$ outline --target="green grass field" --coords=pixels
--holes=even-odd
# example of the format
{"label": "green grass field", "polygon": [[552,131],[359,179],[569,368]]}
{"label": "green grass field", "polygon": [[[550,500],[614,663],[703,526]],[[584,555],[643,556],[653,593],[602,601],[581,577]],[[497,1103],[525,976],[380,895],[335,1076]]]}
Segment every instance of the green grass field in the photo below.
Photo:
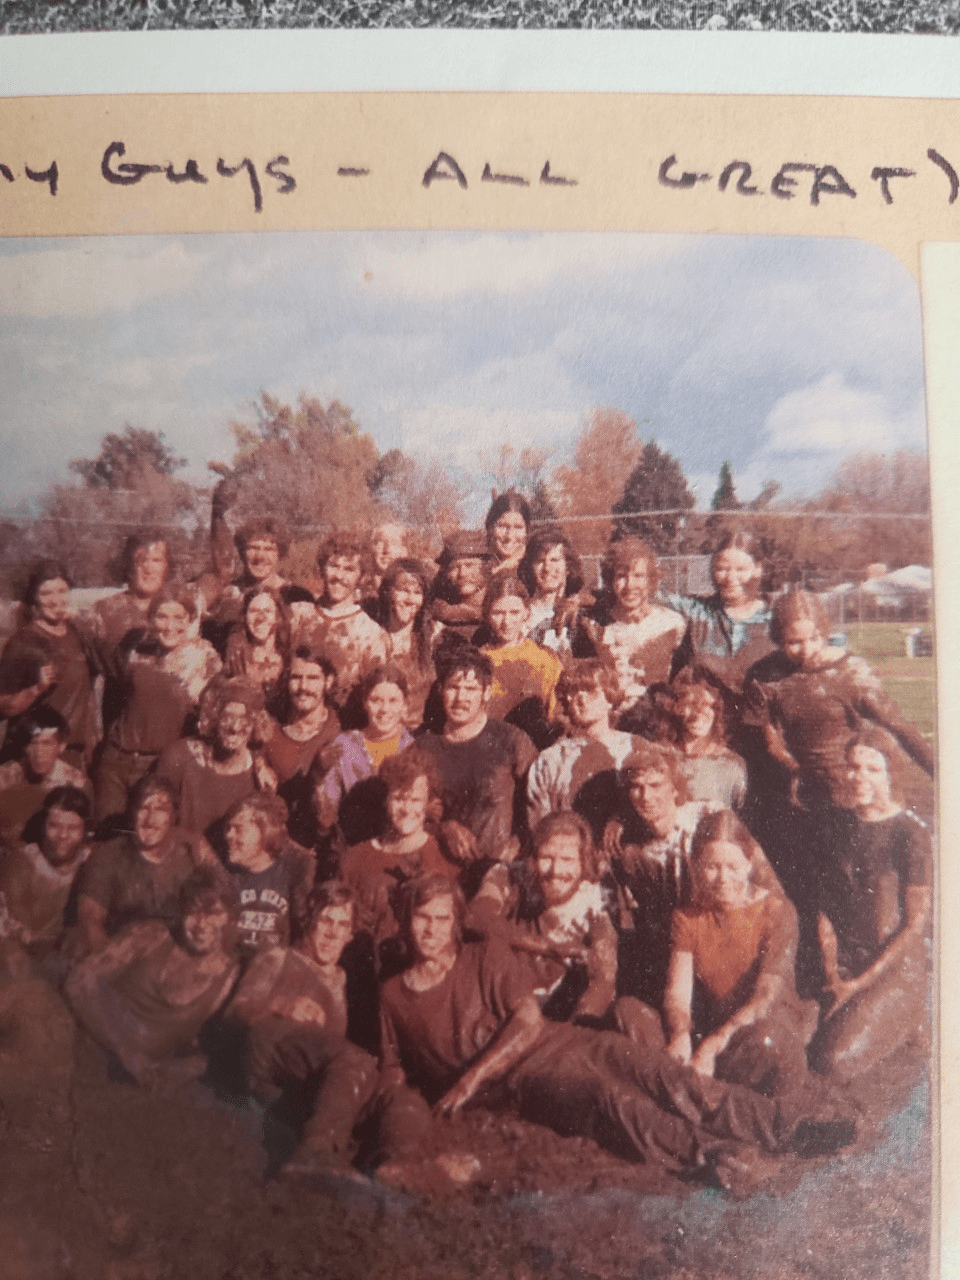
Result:
{"label": "green grass field", "polygon": [[883,681],[884,686],[905,717],[913,723],[929,738],[934,737],[936,724],[936,697],[935,662],[933,658],[905,658],[905,637],[914,624],[900,623],[855,623],[845,628],[850,650],[869,661]]}

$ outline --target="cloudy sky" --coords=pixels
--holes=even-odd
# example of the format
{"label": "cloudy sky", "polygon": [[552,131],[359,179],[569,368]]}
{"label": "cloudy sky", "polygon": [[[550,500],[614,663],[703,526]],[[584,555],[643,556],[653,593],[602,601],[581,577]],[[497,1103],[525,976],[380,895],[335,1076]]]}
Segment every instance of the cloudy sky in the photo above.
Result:
{"label": "cloudy sky", "polygon": [[501,441],[549,447],[560,462],[592,409],[603,405],[624,410],[656,441],[679,458],[702,506],[709,503],[722,460],[731,460],[740,497],[751,498],[766,479],[778,479],[790,495],[819,491],[842,458],[854,452],[925,447],[920,309],[916,284],[897,261],[866,243],[825,240],[597,234],[517,234],[416,232],[229,235],[0,241],[0,376],[3,386],[5,465],[0,471],[0,514],[24,510],[48,484],[66,476],[67,459],[96,454],[101,436],[129,424],[163,431],[174,450],[188,458],[190,479],[205,480],[207,459],[232,456],[229,421],[247,416],[261,389],[290,400],[301,392],[346,403],[383,449],[398,445],[419,458],[442,457],[483,488],[483,462]]}

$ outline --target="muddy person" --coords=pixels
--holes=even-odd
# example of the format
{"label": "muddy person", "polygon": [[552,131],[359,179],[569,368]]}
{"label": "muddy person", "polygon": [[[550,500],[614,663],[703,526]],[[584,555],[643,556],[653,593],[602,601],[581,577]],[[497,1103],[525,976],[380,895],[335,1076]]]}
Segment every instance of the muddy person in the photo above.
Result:
{"label": "muddy person", "polygon": [[69,734],[67,722],[59,712],[44,704],[38,704],[21,720],[14,737],[14,758],[0,766],[0,838],[5,844],[18,839],[42,806],[46,795],[55,788],[68,785],[88,792],[91,786],[85,774],[62,758]]}
{"label": "muddy person", "polygon": [[238,964],[228,944],[228,927],[235,916],[236,903],[230,888],[212,867],[198,869],[181,887],[176,916],[171,926],[156,920],[133,925],[75,968],[65,984],[65,994],[79,1021],[98,1042],[113,1053],[138,1084],[157,1090],[169,1089],[197,1079],[206,1070],[207,1060],[197,1049],[196,1040],[203,1027],[226,1000],[238,974]]}
{"label": "muddy person", "polygon": [[460,646],[438,654],[438,680],[445,717],[442,734],[424,733],[417,744],[435,758],[441,778],[444,819],[441,835],[448,854],[461,864],[496,861],[508,854],[515,831],[515,815],[529,768],[537,753],[529,737],[516,727],[487,717],[493,674],[491,663],[486,654],[468,646]]}
{"label": "muddy person", "polygon": [[405,1082],[422,1092],[439,1116],[453,1116],[472,1101],[498,1109],[509,1106],[531,1121],[547,1125],[562,1134],[588,1136],[625,1158],[651,1163],[678,1175],[695,1171],[720,1185],[742,1189],[772,1170],[770,1156],[793,1149],[810,1153],[834,1150],[853,1140],[854,1125],[848,1120],[817,1116],[808,1096],[791,1100],[766,1098],[752,1090],[706,1078],[659,1051],[635,1043],[623,1034],[545,1021],[528,976],[502,938],[479,943],[461,941],[464,900],[444,877],[426,876],[407,885],[402,929],[412,961],[406,970],[386,983],[381,996],[384,1082]]}
{"label": "muddy person", "polygon": [[295,948],[277,946],[263,951],[251,964],[227,1010],[226,1017],[246,1029],[246,1067],[250,1091],[264,1106],[276,1106],[284,1097],[307,1111],[299,1145],[283,1167],[284,1174],[299,1176],[336,1175],[351,1178],[354,1153],[353,1134],[359,1122],[379,1121],[379,1142],[373,1162],[416,1157],[430,1119],[422,1100],[400,1085],[389,1094],[381,1089],[377,1060],[348,1040],[348,982],[340,961],[354,934],[354,902],[350,889],[340,881],[330,881],[318,886],[307,903],[302,922],[302,939]]}

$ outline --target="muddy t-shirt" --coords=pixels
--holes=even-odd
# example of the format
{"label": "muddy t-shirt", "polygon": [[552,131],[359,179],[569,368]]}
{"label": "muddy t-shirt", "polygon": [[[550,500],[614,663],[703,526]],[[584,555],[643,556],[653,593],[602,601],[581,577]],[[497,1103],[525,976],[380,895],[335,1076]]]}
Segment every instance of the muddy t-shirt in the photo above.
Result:
{"label": "muddy t-shirt", "polygon": [[840,966],[854,976],[864,971],[905,923],[905,892],[908,887],[931,887],[933,879],[932,849],[929,828],[911,812],[903,811],[879,822],[865,822],[850,813],[834,855],[822,863],[820,908],[833,925],[838,938]]}
{"label": "muddy t-shirt", "polygon": [[438,764],[442,780],[442,795],[445,819],[459,822],[474,834],[481,857],[498,860],[513,830],[516,786],[524,777],[536,754],[536,749],[527,735],[515,727],[496,720],[488,720],[480,734],[466,742],[458,743],[448,741],[441,735],[426,732],[418,740],[418,745],[432,754]]}
{"label": "muddy t-shirt", "polygon": [[311,886],[307,866],[308,856],[297,856],[285,850],[266,870],[258,872],[231,868],[231,875],[239,892],[240,910],[237,929],[239,945],[244,952],[249,954],[264,948],[288,944],[291,937],[291,921],[300,915]]}
{"label": "muddy t-shirt", "polygon": [[165,856],[158,862],[151,861],[140,854],[129,835],[121,836],[96,848],[82,870],[78,888],[79,896],[91,898],[106,910],[106,932],[111,935],[133,920],[158,919],[171,924],[177,919],[179,891],[184,881],[202,861],[197,842],[188,832],[175,829],[171,834]]}
{"label": "muddy t-shirt", "polygon": [[255,792],[255,783],[251,757],[250,767],[238,773],[222,774],[207,764],[208,752],[205,744],[197,739],[185,739],[175,743],[162,753],[156,769],[157,776],[173,783],[176,795],[180,826],[199,835],[204,835],[219,849],[222,845],[221,821],[233,805]]}
{"label": "muddy t-shirt", "polygon": [[384,1067],[401,1065],[409,1084],[433,1100],[442,1096],[485,1049],[522,1000],[532,995],[532,982],[518,964],[507,942],[494,938],[482,943],[465,943],[453,967],[440,983],[426,991],[412,991],[405,983],[403,973],[387,981],[381,997],[382,1038]]}
{"label": "muddy t-shirt", "polygon": [[324,1016],[323,1029],[335,1038],[346,1038],[347,1028],[346,975],[338,966],[332,973],[326,971],[300,948],[271,947],[259,952],[251,962],[226,1012],[228,1018],[250,1025],[271,1017],[289,1017],[285,1010],[298,999],[309,999],[321,1008]]}
{"label": "muddy t-shirt", "polygon": [[398,932],[393,909],[393,900],[397,889],[405,881],[421,875],[438,873],[456,881],[459,869],[445,858],[436,839],[429,834],[421,847],[408,854],[401,855],[384,848],[377,838],[349,847],[341,857],[340,876],[353,890],[356,902],[358,931],[368,932],[377,942]]}

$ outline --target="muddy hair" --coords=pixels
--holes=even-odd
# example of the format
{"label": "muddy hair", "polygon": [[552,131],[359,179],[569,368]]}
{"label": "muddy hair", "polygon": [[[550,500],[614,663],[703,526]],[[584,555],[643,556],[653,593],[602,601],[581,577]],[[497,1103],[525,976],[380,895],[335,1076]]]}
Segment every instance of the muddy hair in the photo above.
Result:
{"label": "muddy hair", "polygon": [[532,855],[535,860],[543,847],[556,835],[573,835],[577,839],[583,879],[592,882],[599,881],[599,864],[597,852],[589,824],[578,814],[572,811],[558,811],[546,815],[536,826],[531,835]]}
{"label": "muddy hair", "polygon": [[456,919],[454,933],[457,942],[461,942],[466,912],[466,904],[463,892],[458,884],[439,871],[412,878],[401,886],[397,898],[396,910],[400,934],[410,964],[415,960],[411,924],[413,915],[422,907],[439,898],[448,897],[452,900]]}
{"label": "muddy hair", "polygon": [[436,656],[437,682],[440,689],[455,676],[474,674],[485,689],[489,689],[493,681],[493,666],[488,656],[473,645],[458,644],[439,649]]}
{"label": "muddy hair", "polygon": [[560,675],[556,688],[556,697],[564,713],[569,717],[569,705],[576,693],[600,688],[612,709],[618,707],[623,697],[621,686],[615,671],[601,659],[576,659]]}
{"label": "muddy hair", "polygon": [[179,821],[179,802],[174,784],[167,779],[149,773],[133,787],[128,800],[127,813],[129,820],[129,829],[133,829],[136,815],[147,799],[153,795],[164,795],[168,800],[172,808],[174,826]]}
{"label": "muddy hair", "polygon": [[801,589],[795,589],[777,597],[773,604],[770,626],[770,637],[778,647],[782,644],[783,635],[791,623],[802,621],[811,621],[820,635],[826,640],[830,631],[830,623],[821,600],[817,595]]}
{"label": "muddy hair", "polygon": [[643,772],[652,771],[663,773],[669,778],[676,792],[678,806],[686,803],[689,799],[688,785],[682,769],[682,760],[678,752],[672,745],[662,742],[652,742],[638,738],[632,752],[624,762],[619,774],[623,790],[628,793],[633,775]]}
{"label": "muddy hair", "polygon": [[92,835],[92,805],[89,796],[83,791],[73,785],[63,785],[51,789],[45,796],[41,809],[41,826],[45,825],[47,814],[54,808],[75,814],[83,820],[86,836]]}
{"label": "muddy hair", "polygon": [[289,547],[289,537],[286,529],[279,520],[271,516],[266,516],[252,519],[244,524],[234,537],[235,545],[245,564],[247,547],[252,542],[258,540],[270,540],[275,543],[281,558],[286,555]]}
{"label": "muddy hair", "polygon": [[182,884],[178,895],[177,906],[178,932],[186,917],[193,913],[210,914],[221,908],[226,910],[231,920],[235,921],[239,913],[239,898],[235,884],[220,868],[211,864],[196,867]]}
{"label": "muddy hair", "polygon": [[233,702],[244,704],[250,715],[252,728],[250,742],[264,742],[269,738],[273,723],[265,707],[264,693],[260,686],[243,677],[230,677],[216,676],[206,687],[201,694],[198,711],[198,736],[207,741],[211,740],[216,730],[217,723],[226,706]]}
{"label": "muddy hair", "polygon": [[288,840],[287,830],[288,806],[281,796],[264,792],[255,792],[233,803],[224,818],[224,829],[242,812],[248,811],[261,832],[265,851],[276,857],[281,852]]}
{"label": "muddy hair", "polygon": [[601,565],[601,577],[603,586],[610,599],[614,600],[613,583],[618,571],[629,567],[637,561],[644,560],[647,566],[650,598],[656,594],[660,583],[660,574],[656,552],[651,545],[641,538],[631,535],[609,543]]}
{"label": "muddy hair", "polygon": [[174,572],[175,568],[170,546],[166,537],[148,529],[143,529],[135,532],[127,537],[124,543],[119,562],[123,580],[128,584],[132,582],[135,571],[137,558],[140,553],[153,546],[163,546],[166,559],[166,576],[168,577]]}
{"label": "muddy hair", "polygon": [[442,795],[442,778],[435,757],[430,753],[414,745],[401,752],[388,756],[380,766],[378,776],[389,794],[408,790],[419,778],[423,777],[427,780],[429,798],[434,799]]}
{"label": "muddy hair", "polygon": [[347,883],[339,879],[330,879],[315,885],[308,895],[296,922],[299,937],[304,938],[312,931],[323,911],[331,907],[342,906],[350,906],[352,911],[354,926],[356,922],[356,900],[354,892]]}
{"label": "muddy hair", "polygon": [[904,759],[902,751],[891,735],[879,726],[865,725],[848,739],[844,748],[844,760],[849,765],[852,752],[859,747],[871,749],[882,755],[886,763],[891,790],[891,798],[898,804],[903,804],[905,799]]}

